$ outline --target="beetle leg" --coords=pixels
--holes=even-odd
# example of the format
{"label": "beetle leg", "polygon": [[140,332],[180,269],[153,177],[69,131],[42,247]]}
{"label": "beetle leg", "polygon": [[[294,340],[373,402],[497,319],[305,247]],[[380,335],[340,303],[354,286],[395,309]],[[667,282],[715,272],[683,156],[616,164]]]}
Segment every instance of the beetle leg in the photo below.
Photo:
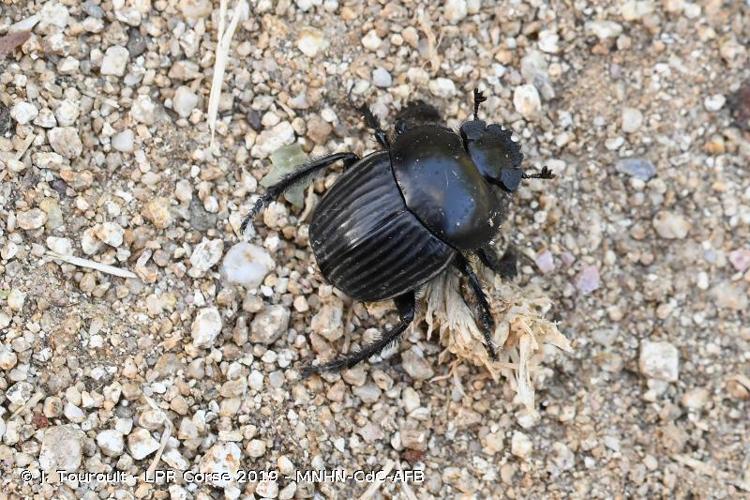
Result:
{"label": "beetle leg", "polygon": [[555,176],[549,168],[544,166],[539,173],[535,174],[523,174],[522,177],[524,179],[534,179],[532,178],[541,179],[551,179],[555,177]]}
{"label": "beetle leg", "polygon": [[481,103],[486,101],[487,99],[479,89],[475,88],[473,92],[474,106],[474,120],[478,120],[478,111]]}
{"label": "beetle leg", "polygon": [[517,274],[517,261],[518,257],[514,249],[510,245],[499,259],[492,248],[487,245],[478,249],[475,253],[483,264],[498,274],[504,279],[513,279]]}
{"label": "beetle leg", "polygon": [[376,139],[379,144],[386,149],[390,149],[390,142],[386,133],[381,127],[377,119],[365,103],[357,108],[363,115],[367,126],[374,130]]}
{"label": "beetle leg", "polygon": [[401,333],[406,330],[413,320],[415,315],[416,301],[415,292],[411,291],[393,299],[399,313],[400,321],[398,325],[383,334],[380,339],[368,345],[363,346],[361,349],[346,356],[340,357],[330,362],[317,366],[309,365],[303,368],[301,377],[306,378],[314,373],[318,373],[326,371],[338,371],[345,368],[351,368],[360,362],[368,359],[376,354],[380,353],[386,347],[397,340]]}
{"label": "beetle leg", "polygon": [[483,327],[483,333],[485,340],[485,346],[489,355],[494,360],[498,358],[494,346],[492,335],[495,327],[489,304],[478,278],[470,266],[465,257],[459,253],[454,260],[454,264],[461,273],[467,277],[470,286],[475,295],[480,307],[480,317]]}
{"label": "beetle leg", "polygon": [[266,193],[259,198],[243,221],[240,228],[240,233],[243,235],[248,224],[263,207],[266,204],[278,196],[295,183],[307,176],[342,159],[346,168],[361,159],[355,153],[337,153],[325,157],[314,160],[302,166],[295,171],[284,177],[276,184],[267,188]]}

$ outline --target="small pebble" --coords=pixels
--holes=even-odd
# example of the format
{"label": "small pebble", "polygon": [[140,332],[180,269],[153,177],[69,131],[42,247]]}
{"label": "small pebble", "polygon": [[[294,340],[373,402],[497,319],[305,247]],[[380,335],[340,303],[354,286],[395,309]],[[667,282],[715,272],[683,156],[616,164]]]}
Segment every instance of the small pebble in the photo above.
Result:
{"label": "small pebble", "polygon": [[224,243],[222,239],[216,239],[212,240],[204,240],[195,247],[190,258],[191,267],[188,273],[191,277],[197,278],[202,276],[221,260]]}
{"label": "small pebble", "polygon": [[535,262],[540,271],[545,274],[551,272],[555,269],[555,265],[552,253],[547,250],[535,256]]}
{"label": "small pebble", "polygon": [[107,49],[102,60],[100,71],[102,75],[109,75],[122,77],[125,73],[126,68],[128,63],[130,54],[126,48],[121,46],[112,46]]}
{"label": "small pebble", "polygon": [[159,442],[154,439],[149,431],[143,428],[137,428],[129,434],[127,439],[128,443],[128,450],[130,454],[134,459],[141,460],[154,453],[159,449]]}
{"label": "small pebble", "polygon": [[24,230],[32,230],[37,229],[43,226],[47,219],[47,214],[43,211],[37,208],[26,211],[17,213],[17,223],[20,228]]}
{"label": "small pebble", "polygon": [[466,0],[447,0],[444,7],[445,17],[448,22],[452,24],[456,24],[462,20],[467,16],[467,4]]}
{"label": "small pebble", "polygon": [[222,262],[221,269],[221,274],[224,280],[228,283],[243,286],[249,290],[257,289],[270,271],[274,269],[275,263],[269,253],[262,247],[245,242],[241,242],[232,246],[227,252]]}
{"label": "small pebble", "polygon": [[191,328],[191,335],[193,340],[193,344],[197,347],[208,348],[212,347],[222,328],[222,318],[217,308],[213,307],[209,307],[199,310],[194,319]]}
{"label": "small pebble", "polygon": [[114,149],[121,152],[130,153],[134,151],[134,131],[130,129],[126,129],[114,135],[111,140],[111,144]]}
{"label": "small pebble", "polygon": [[643,116],[641,112],[637,109],[629,107],[625,107],[622,111],[621,124],[621,128],[623,132],[628,133],[633,133],[639,130],[642,124]]}
{"label": "small pebble", "polygon": [[255,316],[251,324],[251,328],[250,341],[266,345],[269,345],[276,341],[287,329],[290,316],[290,312],[287,307],[280,305],[271,305],[266,307]]}
{"label": "small pebble", "polygon": [[324,33],[316,28],[306,27],[300,30],[300,34],[297,41],[297,47],[305,56],[313,58],[328,48],[329,42],[325,37]]}
{"label": "small pebble", "polygon": [[81,155],[83,151],[83,145],[79,137],[77,129],[72,127],[58,127],[50,130],[47,135],[51,146],[53,150],[64,158],[73,159]]}
{"label": "small pebble", "polygon": [[184,86],[181,86],[176,89],[173,99],[173,108],[181,117],[185,118],[189,117],[192,112],[197,106],[200,98],[188,87]]}
{"label": "small pebble", "polygon": [[454,96],[456,92],[456,88],[454,83],[451,79],[445,78],[435,78],[437,79],[430,80],[428,86],[430,91],[434,96],[444,98],[448,98]]}
{"label": "small pebble", "polygon": [[39,456],[39,467],[47,473],[54,473],[59,470],[68,471],[76,471],[80,467],[83,454],[83,442],[84,436],[83,432],[70,423],[66,425],[53,426],[45,429],[42,439],[41,448]]}
{"label": "small pebble", "polygon": [[641,342],[639,362],[639,367],[642,374],[649,378],[671,382],[677,382],[679,375],[679,354],[677,348],[669,342],[652,342],[648,340]]}
{"label": "small pebble", "polygon": [[619,160],[616,164],[616,169],[617,171],[646,182],[648,181],[656,175],[656,168],[649,160],[642,158],[627,158]]}
{"label": "small pebble", "polygon": [[215,444],[207,450],[200,462],[199,466],[199,470],[204,473],[209,475],[210,483],[219,488],[224,488],[228,486],[237,475],[240,465],[241,456],[242,454],[240,448],[234,442],[220,442]]}
{"label": "small pebble", "polygon": [[665,239],[684,239],[688,234],[691,228],[691,224],[687,218],[680,214],[668,211],[660,211],[653,217],[653,226],[659,236]]}
{"label": "small pebble", "polygon": [[588,34],[592,34],[601,40],[605,40],[617,37],[623,32],[623,27],[616,22],[603,20],[598,20],[596,21],[590,21],[585,24],[585,30]]}
{"label": "small pebble", "polygon": [[514,431],[511,441],[511,453],[516,456],[523,459],[528,457],[531,453],[533,448],[533,445],[529,437],[525,434],[519,431]]}
{"label": "small pebble", "polygon": [[742,248],[729,252],[728,258],[730,262],[737,272],[745,272],[750,266],[750,248]]}
{"label": "small pebble", "polygon": [[124,440],[123,436],[119,431],[111,429],[101,431],[97,434],[96,439],[97,444],[104,454],[111,457],[118,457],[124,452]]}
{"label": "small pebble", "polygon": [[402,354],[402,366],[407,373],[415,380],[425,380],[430,378],[435,374],[430,364],[424,358],[421,353],[414,348],[412,348]]}
{"label": "small pebble", "polygon": [[382,39],[378,36],[376,30],[370,30],[362,39],[362,45],[367,49],[371,51],[376,51],[380,47],[382,43]]}
{"label": "small pebble", "polygon": [[376,87],[385,88],[392,86],[392,78],[389,72],[383,68],[379,67],[372,71],[372,81]]}
{"label": "small pebble", "polygon": [[517,112],[521,114],[525,119],[530,120],[536,119],[540,115],[541,109],[541,100],[538,92],[535,86],[531,84],[525,84],[517,87],[514,92],[513,99],[514,106]]}
{"label": "small pebble", "polygon": [[581,293],[585,295],[589,294],[598,289],[600,285],[600,277],[598,267],[593,265],[586,265],[578,275],[575,282],[576,286]]}
{"label": "small pebble", "polygon": [[26,125],[36,118],[39,112],[36,106],[30,103],[22,101],[14,105],[10,112],[10,116],[20,125]]}

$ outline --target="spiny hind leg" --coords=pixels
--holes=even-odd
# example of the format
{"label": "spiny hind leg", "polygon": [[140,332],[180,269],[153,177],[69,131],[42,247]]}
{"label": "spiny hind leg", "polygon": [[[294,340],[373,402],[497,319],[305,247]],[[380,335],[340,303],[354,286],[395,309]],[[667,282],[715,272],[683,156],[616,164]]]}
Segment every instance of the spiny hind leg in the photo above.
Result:
{"label": "spiny hind leg", "polygon": [[346,356],[340,357],[330,362],[318,366],[310,365],[306,366],[302,371],[303,379],[313,374],[328,371],[338,371],[347,368],[351,368],[363,361],[379,353],[390,344],[396,341],[412,322],[415,316],[416,302],[415,292],[412,291],[394,298],[394,302],[397,307],[400,318],[400,323],[383,334],[380,339],[370,344],[364,346],[359,350],[352,353]]}
{"label": "spiny hind leg", "polygon": [[303,178],[331,165],[337,161],[342,160],[346,168],[359,161],[360,157],[353,153],[337,153],[321,158],[317,159],[303,165],[295,171],[284,177],[276,184],[268,188],[265,194],[260,197],[250,211],[243,221],[240,228],[240,232],[244,233],[246,228],[249,223],[265,205],[278,196],[291,186]]}
{"label": "spiny hind leg", "polygon": [[497,356],[492,338],[495,329],[495,325],[487,298],[482,288],[481,283],[466,259],[463,255],[457,254],[454,263],[455,267],[468,279],[469,285],[475,295],[480,308],[479,313],[487,352],[493,360],[497,359]]}

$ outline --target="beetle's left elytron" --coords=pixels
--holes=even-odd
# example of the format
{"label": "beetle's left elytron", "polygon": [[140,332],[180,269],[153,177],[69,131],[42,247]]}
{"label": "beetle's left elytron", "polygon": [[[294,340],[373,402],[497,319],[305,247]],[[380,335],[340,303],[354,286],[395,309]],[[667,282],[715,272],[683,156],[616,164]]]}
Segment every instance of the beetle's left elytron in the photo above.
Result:
{"label": "beetle's left elytron", "polygon": [[485,294],[465,255],[473,253],[487,266],[505,277],[515,275],[515,258],[510,253],[498,259],[490,245],[506,215],[508,202],[524,178],[552,178],[547,168],[534,175],[524,174],[520,166],[523,158],[518,144],[512,141],[510,131],[478,119],[479,104],[485,100],[481,93],[474,90],[474,118],[464,123],[458,133],[440,124],[440,116],[435,108],[420,101],[411,103],[397,116],[393,143],[366,106],[359,108],[383,149],[361,159],[353,153],[337,153],[308,163],[273,186],[258,200],[243,223],[242,231],[263,206],[297,181],[340,160],[344,161],[345,171],[323,197],[313,213],[309,234],[312,251],[326,280],[353,298],[362,301],[394,300],[401,322],[375,342],[349,355],[321,365],[306,367],[305,374],[351,367],[377,353],[396,340],[415,318],[416,290],[452,264],[465,276],[477,299],[487,349],[492,358],[497,357],[491,340],[494,324]]}

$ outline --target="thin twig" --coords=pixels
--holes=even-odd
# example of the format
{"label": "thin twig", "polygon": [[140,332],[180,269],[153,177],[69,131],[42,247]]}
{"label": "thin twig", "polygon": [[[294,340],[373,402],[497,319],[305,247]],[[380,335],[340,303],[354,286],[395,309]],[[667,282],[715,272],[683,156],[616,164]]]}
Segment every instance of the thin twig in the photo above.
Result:
{"label": "thin twig", "polygon": [[151,464],[147,470],[147,477],[152,477],[156,469],[173,430],[173,424],[164,411],[147,395],[143,394],[144,398],[150,406],[162,416],[164,420],[164,424],[165,428],[161,438],[160,446]]}
{"label": "thin twig", "polygon": [[249,12],[249,8],[247,4],[244,0],[238,0],[235,6],[233,14],[229,26],[225,29],[225,22],[227,7],[227,0],[222,0],[220,5],[219,28],[217,35],[217,43],[213,76],[208,105],[208,124],[211,131],[211,140],[210,145],[213,150],[214,145],[216,121],[224,76],[231,42],[234,33],[241,17],[246,18]]}
{"label": "thin twig", "polygon": [[[402,480],[399,484],[403,492],[405,497],[409,500],[418,500],[408,483],[405,479],[402,473]],[[399,472],[403,472],[400,462],[397,462],[397,468]]]}
{"label": "thin twig", "polygon": [[94,269],[107,274],[125,278],[137,278],[137,275],[128,270],[118,268],[110,265],[104,264],[91,260],[68,255],[59,254],[59,253],[48,250],[47,254],[53,258],[77,266],[87,268]]}
{"label": "thin twig", "polygon": [[44,398],[44,394],[41,392],[36,392],[25,404],[18,409],[10,416],[9,420],[12,420],[27,409],[32,407],[36,405],[40,400]]}
{"label": "thin twig", "polygon": [[21,146],[16,155],[16,160],[20,161],[36,137],[34,134],[30,134]]}
{"label": "thin twig", "polygon": [[384,481],[384,477],[387,477],[390,473],[395,465],[393,461],[389,459],[386,464],[382,471],[384,473],[379,475],[376,479],[368,488],[360,498],[360,500],[367,500],[373,496],[377,492]]}

